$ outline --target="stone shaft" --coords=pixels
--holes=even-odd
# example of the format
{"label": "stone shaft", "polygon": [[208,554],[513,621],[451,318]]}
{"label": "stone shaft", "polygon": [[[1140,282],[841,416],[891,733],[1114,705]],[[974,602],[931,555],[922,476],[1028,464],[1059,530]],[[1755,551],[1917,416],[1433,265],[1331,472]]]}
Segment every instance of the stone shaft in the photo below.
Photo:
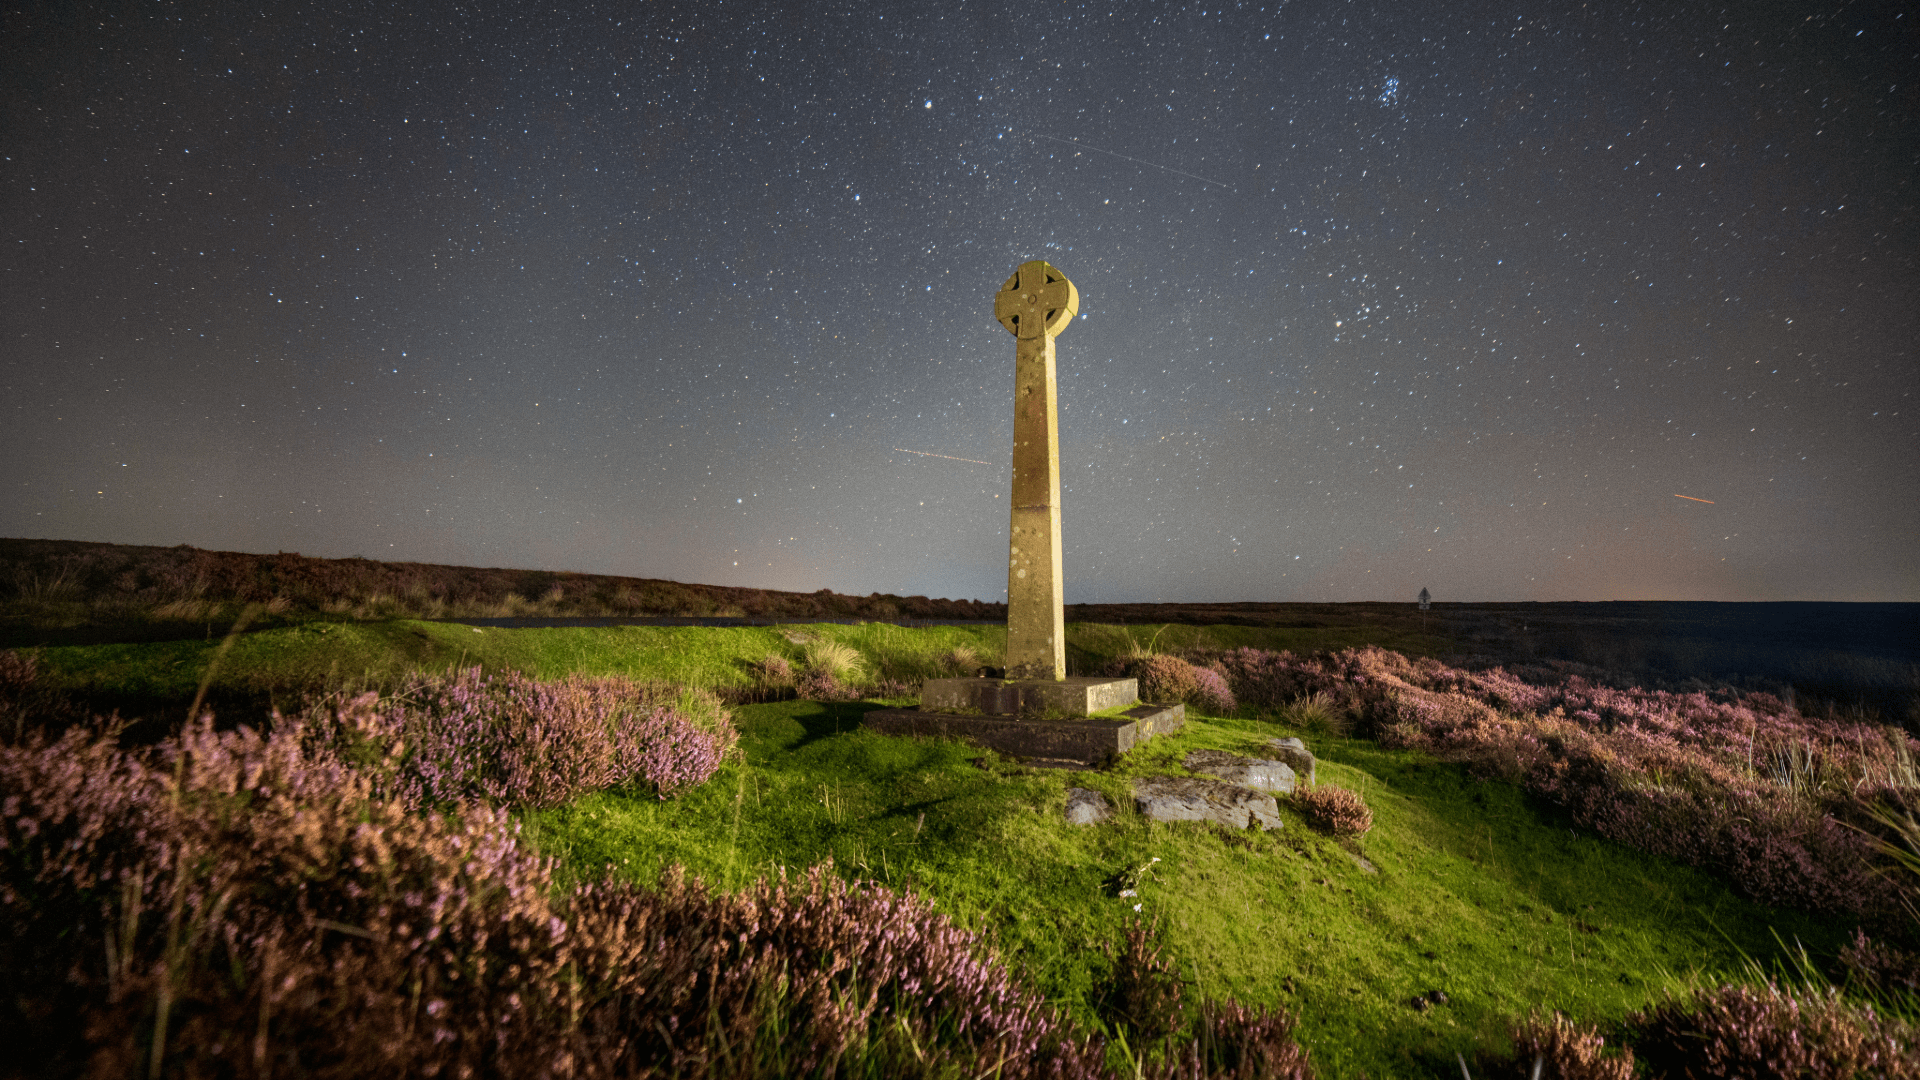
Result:
{"label": "stone shaft", "polygon": [[1046,334],[1017,338],[1014,436],[1009,560],[1006,671],[1007,678],[1062,680],[1065,676],[1060,474],[1057,411],[1056,356],[1054,336]]}

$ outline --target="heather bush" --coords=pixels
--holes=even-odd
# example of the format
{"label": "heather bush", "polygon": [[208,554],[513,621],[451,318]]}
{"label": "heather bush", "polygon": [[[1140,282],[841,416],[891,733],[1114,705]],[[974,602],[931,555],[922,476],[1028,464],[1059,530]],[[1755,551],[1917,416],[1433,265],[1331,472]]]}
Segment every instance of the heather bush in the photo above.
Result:
{"label": "heather bush", "polygon": [[1899,729],[1842,719],[1805,717],[1775,695],[1717,687],[1662,691],[1609,685],[1599,670],[1566,662],[1472,671],[1372,648],[1306,656],[1241,648],[1215,658],[1242,701],[1261,709],[1283,709],[1304,699],[1358,717],[1384,745],[1417,749],[1466,764],[1479,776],[1513,781],[1568,807],[1578,821],[1619,842],[1724,872],[1748,894],[1765,902],[1884,919],[1897,909],[1898,888],[1875,870],[1877,850],[1871,806],[1913,790],[1912,739]]}
{"label": "heather bush", "polygon": [[1854,940],[1840,950],[1839,959],[1852,983],[1884,998],[1920,1000],[1920,956],[1881,941],[1873,940],[1863,930],[1856,930]]}
{"label": "heather bush", "polygon": [[[1315,668],[1291,653],[1243,647],[1222,654],[1215,659],[1225,673],[1231,688],[1241,703],[1263,711],[1278,711],[1296,700],[1323,689],[1326,681]],[[1329,699],[1322,697],[1317,699],[1323,703]]]}
{"label": "heather bush", "polygon": [[350,758],[373,769],[381,793],[411,807],[448,805],[479,799],[536,807],[557,806],[588,790],[641,782],[663,799],[708,779],[736,740],[730,719],[711,693],[649,688],[624,679],[574,677],[545,683],[511,671],[488,676],[475,667],[452,675],[416,677],[395,695],[336,696],[306,710],[301,729],[340,746]]}
{"label": "heather bush", "polygon": [[[672,873],[658,889],[613,882],[562,890],[501,810],[471,803],[453,814],[410,812],[382,791],[393,749],[343,748],[299,716],[264,734],[244,728],[221,732],[204,716],[176,738],[138,754],[119,748],[108,733],[72,728],[57,740],[37,732],[0,752],[0,965],[13,986],[0,1005],[0,1038],[15,1050],[9,1065],[29,1075],[360,1075],[789,1077],[864,1074],[911,1076],[1106,1077],[1104,1042],[1078,1036],[979,939],[911,895],[839,880],[824,869],[763,880],[733,896]],[[1227,1004],[1206,1012],[1199,1037],[1152,1076],[1306,1076],[1306,1055],[1291,1038],[1291,1018]]]}
{"label": "heather bush", "polygon": [[1282,1009],[1270,1011],[1262,1007],[1249,1008],[1231,1000],[1220,1004],[1206,1003],[1200,1006],[1199,1030],[1191,1043],[1171,1058],[1157,1076],[1172,1080],[1206,1077],[1215,1080],[1310,1080],[1314,1075],[1307,1052],[1294,1038],[1294,1019]]}
{"label": "heather bush", "polygon": [[1097,1016],[1109,1027],[1124,1032],[1127,1044],[1137,1052],[1161,1046],[1187,1023],[1182,983],[1175,965],[1160,950],[1157,925],[1137,917],[1124,929],[1120,946],[1102,945],[1110,973],[1091,1001]]}
{"label": "heather bush", "polygon": [[38,719],[47,711],[44,693],[37,684],[37,659],[32,653],[13,650],[0,650],[0,736],[18,741],[23,737],[30,720]]}
{"label": "heather bush", "polygon": [[817,701],[849,701],[858,699],[860,695],[858,688],[843,683],[828,669],[810,668],[795,678],[794,683],[797,696],[803,699]]}
{"label": "heather bush", "polygon": [[1631,1048],[1623,1047],[1617,1054],[1606,1051],[1606,1041],[1594,1026],[1576,1023],[1556,1012],[1551,1017],[1531,1016],[1520,1023],[1513,1032],[1513,1047],[1511,1053],[1490,1063],[1480,1074],[1488,1080],[1633,1080],[1635,1059]]}
{"label": "heather bush", "polygon": [[1823,992],[1795,991],[1770,983],[1759,987],[1731,986],[1699,990],[1689,998],[1669,1000],[1632,1018],[1634,1049],[1653,1077],[1741,1078],[1745,1080],[1891,1080],[1920,1077],[1920,1035],[1910,1025],[1877,1015],[1871,1007],[1849,1004],[1835,988]]}
{"label": "heather bush", "polygon": [[1323,784],[1297,787],[1290,797],[1292,803],[1311,827],[1336,835],[1362,835],[1372,828],[1373,816],[1360,794],[1338,786]]}
{"label": "heather bush", "polygon": [[37,734],[0,752],[0,789],[9,793],[0,829],[0,966],[31,991],[0,1004],[0,1039],[38,1055],[26,1074],[123,1073],[161,1061],[185,1074],[292,1067],[322,1075],[437,1061],[476,1062],[489,1047],[439,1037],[439,1016],[469,1025],[510,1010],[487,981],[460,977],[493,961],[520,964],[529,982],[554,973],[527,951],[552,934],[546,865],[519,849],[504,813],[477,806],[459,817],[408,814],[396,802],[376,800],[371,780],[325,748],[307,745],[295,723],[269,737],[244,729],[217,733],[206,717],[147,755],[130,755],[104,734],[72,727],[58,741]]}
{"label": "heather bush", "polygon": [[[1221,1080],[1305,1080],[1313,1075],[1308,1052],[1293,1039],[1294,1019],[1284,1010],[1251,1009],[1235,1001],[1203,1002],[1191,1011],[1183,1000],[1183,982],[1175,965],[1161,950],[1157,924],[1137,918],[1124,929],[1120,947],[1102,946],[1110,973],[1091,1001],[1103,1025],[1116,1036],[1124,1059],[1123,1074],[1169,1080],[1206,1077]],[[1185,1031],[1191,1038],[1176,1039]]]}
{"label": "heather bush", "polygon": [[1212,667],[1197,666],[1179,657],[1166,654],[1146,654],[1122,657],[1108,665],[1104,672],[1108,676],[1133,677],[1138,680],[1140,697],[1144,700],[1162,703],[1183,703],[1217,715],[1231,714],[1237,707],[1237,702],[1223,672]]}

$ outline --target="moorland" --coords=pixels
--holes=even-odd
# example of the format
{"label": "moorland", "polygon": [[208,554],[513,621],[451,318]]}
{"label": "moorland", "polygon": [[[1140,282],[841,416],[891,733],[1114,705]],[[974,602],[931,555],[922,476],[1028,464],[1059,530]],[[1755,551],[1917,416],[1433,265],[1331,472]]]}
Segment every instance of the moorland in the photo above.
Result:
{"label": "moorland", "polygon": [[[1146,697],[1186,703],[1189,725],[1098,772],[1043,769],[959,743],[880,737],[859,728],[862,711],[913,703],[921,680],[993,666],[1004,641],[999,605],[912,597],[777,593],[606,577],[40,541],[0,540],[0,904],[8,909],[0,966],[21,976],[0,1017],[21,1075],[199,1074],[1369,1076],[1915,1076],[1919,687],[1915,605],[1505,604],[1082,605],[1068,611],[1072,668],[1140,677]],[[1272,737],[1301,737],[1317,757],[1315,782],[1280,800],[1283,828],[1262,833],[1143,819],[1128,795],[1135,777],[1179,774],[1195,748],[1256,755]],[[1060,811],[1072,786],[1104,793],[1117,813],[1104,825],[1070,826]]]}

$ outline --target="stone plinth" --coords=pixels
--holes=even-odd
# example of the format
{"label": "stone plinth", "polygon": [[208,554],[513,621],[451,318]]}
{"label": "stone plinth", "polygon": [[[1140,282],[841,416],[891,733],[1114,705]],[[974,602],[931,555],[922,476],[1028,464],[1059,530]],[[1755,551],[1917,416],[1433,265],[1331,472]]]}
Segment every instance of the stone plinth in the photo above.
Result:
{"label": "stone plinth", "polygon": [[911,710],[877,710],[866,713],[861,726],[882,734],[957,738],[1041,765],[1084,768],[1098,767],[1150,737],[1177,731],[1184,722],[1184,706],[1143,705],[1127,710],[1123,718],[1089,718],[1052,720]]}
{"label": "stone plinth", "polygon": [[1000,715],[1040,714],[1084,718],[1092,713],[1133,704],[1138,700],[1137,680],[1070,677],[1056,681],[1048,679],[959,678],[927,680],[920,689],[922,710],[955,710]]}

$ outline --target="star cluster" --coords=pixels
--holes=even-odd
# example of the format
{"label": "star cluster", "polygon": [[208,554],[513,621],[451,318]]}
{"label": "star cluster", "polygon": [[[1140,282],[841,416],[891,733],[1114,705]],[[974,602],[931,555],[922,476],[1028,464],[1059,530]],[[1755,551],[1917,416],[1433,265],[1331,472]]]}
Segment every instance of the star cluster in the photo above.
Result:
{"label": "star cluster", "polygon": [[1270,600],[1465,599],[1920,599],[1920,436],[1914,414],[1920,17],[1899,6],[1227,3],[716,3],[44,6],[10,11],[4,36],[5,388],[3,534],[604,572],[773,588],[1001,598],[1004,588],[1013,341],[992,319],[992,294],[1022,260],[1047,258],[1078,285],[1081,314],[1058,340],[1068,601]]}

